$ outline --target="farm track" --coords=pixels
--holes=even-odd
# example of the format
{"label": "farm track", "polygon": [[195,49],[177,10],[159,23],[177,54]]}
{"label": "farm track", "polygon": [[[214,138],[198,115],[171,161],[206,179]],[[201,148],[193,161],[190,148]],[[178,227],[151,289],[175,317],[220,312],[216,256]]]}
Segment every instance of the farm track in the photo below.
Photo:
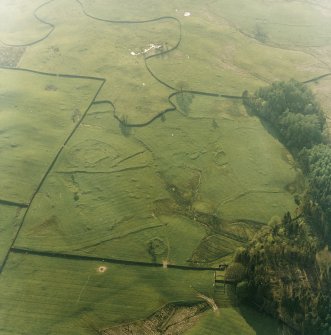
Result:
{"label": "farm track", "polygon": [[[237,100],[242,100],[242,95],[229,95],[220,93],[189,90],[178,90],[158,77],[148,65],[148,60],[171,52],[175,50],[180,46],[182,38],[182,26],[180,20],[172,16],[164,16],[147,20],[136,21],[124,20],[110,20],[96,17],[88,13],[80,0],[75,0],[80,6],[84,15],[95,20],[115,24],[141,24],[166,20],[172,20],[178,25],[178,39],[176,44],[171,48],[153,55],[144,56],[144,61],[145,67],[149,74],[162,85],[173,91],[168,97],[168,101],[171,106],[157,114],[145,123],[136,123],[134,124],[126,123],[116,115],[116,107],[111,100],[96,100],[107,79],[101,77],[87,76],[82,76],[70,74],[59,74],[47,72],[36,71],[31,69],[8,67],[0,67],[0,69],[4,69],[12,71],[19,71],[28,72],[40,75],[64,78],[70,78],[94,80],[99,81],[100,85],[89,105],[73,129],[69,134],[57,152],[41,179],[29,202],[26,204],[15,203],[7,200],[0,200],[0,205],[5,205],[21,207],[26,209],[22,219],[0,269],[0,274],[2,273],[11,252],[16,253],[81,260],[92,261],[101,261],[129,265],[156,267],[160,267],[164,264],[141,262],[137,262],[88,256],[82,256],[38,251],[22,249],[14,247],[32,203],[42,187],[66,145],[74,135],[84,120],[93,105],[104,104],[108,104],[112,106],[113,110],[113,116],[118,122],[126,127],[144,127],[149,125],[157,119],[162,117],[165,113],[176,111],[176,105],[172,102],[172,98],[179,94],[187,93],[215,98],[221,98]],[[37,13],[42,8],[55,1],[50,0],[41,4],[34,10],[33,15],[36,20],[50,27],[50,29],[43,37],[28,43],[17,45],[10,44],[0,41],[4,45],[10,47],[27,47],[40,43],[48,38],[55,29],[55,25],[42,19]],[[215,270],[215,268],[203,268],[175,265],[170,264],[166,267],[187,270]],[[323,75],[309,79],[303,82],[304,84],[320,80],[331,75],[331,72]]]}

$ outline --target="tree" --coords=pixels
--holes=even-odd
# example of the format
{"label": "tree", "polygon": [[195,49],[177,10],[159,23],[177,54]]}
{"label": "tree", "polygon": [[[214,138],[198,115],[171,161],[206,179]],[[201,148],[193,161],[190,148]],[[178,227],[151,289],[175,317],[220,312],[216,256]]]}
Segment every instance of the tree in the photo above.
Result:
{"label": "tree", "polygon": [[[271,122],[276,128],[280,127],[280,121],[282,118],[282,126],[284,126],[284,122],[291,114],[291,121],[295,116],[292,114],[297,114],[301,115],[300,120],[304,120],[311,121],[311,119],[303,119],[303,116],[310,116],[315,115],[314,120],[314,124],[319,125],[322,132],[325,124],[325,118],[322,111],[311,90],[301,83],[294,80],[287,81],[289,82],[278,81],[267,87],[263,87],[257,90],[252,98],[249,99],[249,96],[245,91],[244,100],[245,105],[259,116]],[[287,113],[287,117],[283,115]]]}
{"label": "tree", "polygon": [[244,280],[247,272],[245,267],[240,263],[236,262],[235,262],[231,264],[230,265],[227,269],[225,275],[225,280],[231,281],[234,282],[240,282]]}
{"label": "tree", "polygon": [[322,143],[322,131],[323,127],[320,122],[318,115],[306,115],[287,111],[279,118],[279,130],[285,144],[289,149],[300,151],[303,147],[310,148],[314,145]]}
{"label": "tree", "polygon": [[257,24],[256,24],[255,28],[255,32],[254,35],[256,39],[262,43],[266,43],[268,39],[268,38],[267,34],[265,30],[261,25]]}
{"label": "tree", "polygon": [[[302,167],[308,178],[309,184],[309,188],[308,193],[310,197],[306,201],[306,207],[310,207],[310,216],[314,222],[312,222],[320,226],[324,232],[324,236],[331,232],[331,148],[329,145],[321,144],[315,146],[310,149],[305,149],[301,151],[299,158]],[[310,200],[314,205],[309,204]]]}

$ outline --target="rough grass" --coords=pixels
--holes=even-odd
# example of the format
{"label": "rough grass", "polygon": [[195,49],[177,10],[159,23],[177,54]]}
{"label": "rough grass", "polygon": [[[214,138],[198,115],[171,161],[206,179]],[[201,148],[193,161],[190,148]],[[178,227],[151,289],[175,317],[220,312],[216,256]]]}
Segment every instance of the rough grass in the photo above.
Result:
{"label": "rough grass", "polygon": [[0,145],[1,152],[0,171],[0,198],[11,201],[25,203],[29,202],[33,192],[37,187],[44,174],[67,137],[76,124],[72,119],[76,110],[81,116],[85,111],[101,83],[92,80],[55,77],[19,71],[0,69],[0,89],[1,99],[0,106],[1,110],[0,115],[1,132]]}
{"label": "rough grass", "polygon": [[[166,116],[166,122],[157,121],[148,127],[136,129],[128,138],[122,135],[110,111],[97,107],[91,109],[85,121],[60,156],[57,164],[30,208],[16,246],[63,252],[86,253],[99,256],[142,261],[160,261],[167,259],[174,264],[187,264],[194,252],[194,261],[198,262],[197,255],[202,255],[203,260],[215,260],[232,252],[240,243],[230,243],[217,247],[218,252],[213,251],[211,256],[195,251],[206,234],[206,225],[213,215],[219,216],[222,220],[235,221],[243,219],[267,223],[271,217],[294,208],[293,196],[286,189],[287,185],[294,182],[296,172],[289,163],[283,159],[283,148],[272,136],[267,133],[257,119],[244,115],[233,107],[233,113],[209,113],[208,99],[196,97],[188,116],[172,113]],[[149,242],[160,238],[167,250],[153,258],[149,250]],[[200,98],[204,101],[205,112],[200,117]],[[222,230],[222,226],[208,227],[218,234]],[[207,217],[201,223],[195,213]],[[219,124],[215,129],[212,120]],[[231,233],[236,236],[236,228]]]}
{"label": "rough grass", "polygon": [[[248,89],[252,91],[266,82],[277,80],[286,80],[293,77],[299,80],[323,73],[325,66],[310,55],[297,51],[277,49],[253,41],[234,29],[231,24],[223,19],[224,12],[232,15],[232,8],[239,8],[229,3],[215,5],[212,1],[206,4],[208,10],[184,0],[180,3],[158,2],[157,6],[149,1],[136,5],[128,3],[122,6],[116,0],[106,4],[102,1],[95,3],[83,1],[87,12],[105,19],[116,20],[143,20],[165,15],[172,15],[182,20],[183,39],[181,46],[176,51],[162,57],[154,58],[148,61],[159,77],[179,89],[180,82],[185,81],[191,89],[240,95],[243,90]],[[178,26],[173,20],[164,20],[150,23],[121,25],[114,23],[101,22],[85,17],[79,5],[75,2],[57,1],[41,8],[37,15],[56,25],[56,29],[43,43],[32,46],[25,53],[21,61],[21,66],[50,71],[80,74],[86,74],[104,77],[108,80],[99,97],[116,101],[118,115],[126,115],[129,121],[134,123],[145,122],[151,117],[169,106],[166,99],[170,92],[149,75],[145,68],[143,58],[138,56],[133,56],[129,53],[145,48],[151,43],[167,43],[169,47],[174,46],[178,38]],[[184,10],[192,10],[192,17],[183,17]],[[84,34],[84,40],[78,37]],[[147,9],[142,12],[143,5]]]}
{"label": "rough grass", "polygon": [[[323,63],[316,60],[313,56],[302,51],[291,50],[291,45],[286,49],[276,48],[250,38],[243,34],[232,23],[232,19],[244,31],[251,29],[244,24],[247,22],[252,25],[256,24],[256,12],[260,14],[261,1],[255,1],[239,5],[239,1],[232,2],[230,1],[212,2],[205,3],[205,9],[197,8],[194,4],[186,2],[186,8],[192,10],[192,16],[183,20],[183,41],[179,48],[166,59],[154,58],[151,62],[153,70],[160,75],[163,80],[170,82],[178,88],[178,82],[185,81],[190,89],[221,92],[228,94],[240,94],[244,89],[252,90],[266,83],[277,80],[287,80],[291,78],[302,80],[327,71],[327,67]],[[271,16],[278,14],[273,11],[277,4],[270,10],[270,4],[263,3],[263,13],[267,12]],[[286,32],[286,37],[290,35],[288,26],[282,26]],[[296,11],[290,11],[292,16],[296,15]],[[293,41],[297,41],[297,36],[293,36]],[[275,25],[274,30],[278,31],[279,27]],[[306,30],[310,29],[309,25]],[[310,41],[307,37],[306,41]]]}
{"label": "rough grass", "polygon": [[2,267],[3,261],[12,243],[19,226],[23,214],[25,210],[21,208],[12,206],[0,205],[0,246],[0,267]]}
{"label": "rough grass", "polygon": [[[238,111],[232,112],[222,112],[221,101],[217,113],[213,108],[215,102],[211,99],[196,97],[190,107],[190,111],[187,117],[177,114],[168,115],[165,123],[158,122],[152,127],[137,129],[135,134],[153,153],[158,165],[158,170],[168,185],[175,185],[182,193],[184,198],[193,202],[201,201],[208,204],[206,209],[209,214],[219,214],[222,219],[235,220],[245,218],[257,221],[267,222],[273,215],[280,215],[283,208],[292,209],[294,205],[292,195],[286,190],[287,186],[295,181],[296,172],[291,164],[286,158],[288,154],[280,143],[264,130],[258,119],[244,115],[238,115]],[[247,194],[248,200],[242,203],[241,198]]]}
{"label": "rough grass", "polygon": [[191,259],[199,264],[207,263],[208,264],[217,261],[221,258],[223,258],[229,255],[232,255],[235,249],[242,246],[244,244],[237,241],[232,238],[225,237],[220,234],[215,234],[207,237],[201,241],[201,242],[194,252]]}
{"label": "rough grass", "polygon": [[[116,102],[117,114],[127,116],[129,122],[138,123],[147,121],[161,110],[168,107],[167,96],[171,93],[169,89],[161,86],[145,69],[143,56],[131,56],[131,51],[137,52],[148,47],[150,43],[168,43],[169,48],[177,43],[178,33],[176,22],[168,19],[156,22],[141,24],[121,24],[102,22],[86,17],[83,13],[80,6],[74,1],[57,1],[42,8],[40,15],[46,20],[56,24],[56,29],[43,43],[32,46],[27,51],[21,61],[21,66],[34,68],[40,70],[50,70],[56,72],[90,75],[106,78],[106,82],[99,96],[100,99],[110,99]],[[112,19],[110,8],[107,4],[106,16]]]}
{"label": "rough grass", "polygon": [[[145,261],[153,261],[148,250],[148,242],[156,238],[162,238],[168,250],[155,260],[160,262],[165,258],[174,263],[185,263],[205,233],[201,225],[184,217],[176,216],[171,213],[161,216],[155,212],[155,203],[160,199],[170,197],[155,169],[151,154],[145,147],[130,138],[125,138],[112,118],[110,113],[99,114],[93,108],[89,116],[65,149],[55,169],[34,201],[16,245],[44,250],[81,253],[88,253],[105,257]],[[183,235],[187,236],[182,242]]]}
{"label": "rough grass", "polygon": [[15,1],[15,5],[11,0],[5,0],[0,2],[0,40],[9,44],[25,44],[40,38],[40,37],[45,35],[49,30],[48,26],[36,20],[33,16],[33,11],[44,1],[38,0],[25,1],[21,0]]}
{"label": "rough grass", "polygon": [[301,2],[273,1],[267,3],[261,0],[255,0],[248,2],[225,0],[211,3],[210,7],[215,12],[223,17],[229,22],[254,37],[257,35],[257,29],[262,30],[266,36],[266,43],[277,44],[288,47],[299,47],[322,46],[330,43],[330,27],[329,22],[331,13],[331,9],[324,6],[320,6],[320,2],[316,1],[315,3],[303,1]]}
{"label": "rough grass", "polygon": [[194,17],[194,13],[191,19],[183,22],[183,42],[177,50],[169,55],[167,59],[155,58],[150,61],[153,70],[165,81],[180,89],[180,82],[185,81],[191,90],[210,91],[228,94],[239,95],[246,89],[253,91],[258,87],[276,80],[287,80],[291,78],[302,80],[326,72],[325,65],[318,63],[315,58],[300,51],[278,49],[256,42],[228,26],[221,26],[217,23],[212,23],[204,20],[202,26],[200,20]]}
{"label": "rough grass", "polygon": [[[30,334],[63,334],[67,335],[88,334],[93,334],[89,326],[93,326],[99,329],[148,317],[156,310],[169,302],[182,301],[199,301],[192,286],[207,295],[212,286],[213,274],[209,272],[183,271],[170,269],[124,266],[85,261],[60,260],[46,257],[12,254],[7,265],[6,270],[1,276],[0,286],[1,290],[0,315],[1,322],[0,331],[2,335],[13,334],[17,335]],[[106,271],[102,273],[98,272],[99,266],[106,266]]]}

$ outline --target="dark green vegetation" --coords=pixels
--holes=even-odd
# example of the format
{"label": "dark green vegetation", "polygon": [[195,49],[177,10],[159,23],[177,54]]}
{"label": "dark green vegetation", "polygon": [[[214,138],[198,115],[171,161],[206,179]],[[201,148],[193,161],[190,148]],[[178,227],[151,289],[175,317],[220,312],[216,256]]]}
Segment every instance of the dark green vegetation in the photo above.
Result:
{"label": "dark green vegetation", "polygon": [[292,218],[289,212],[280,220],[274,219],[254,237],[247,249],[238,251],[236,261],[244,265],[247,271],[247,280],[241,283],[243,299],[253,299],[263,309],[281,319],[302,334],[331,334],[331,283],[329,275],[329,269],[331,265],[331,256],[327,245],[330,241],[331,217],[330,213],[331,203],[331,147],[327,142],[325,117],[311,91],[302,84],[292,80],[288,82],[276,82],[269,87],[260,89],[251,98],[246,91],[243,96],[245,105],[251,112],[255,113],[265,120],[288,148],[292,151],[306,176],[307,182],[307,189],[303,198],[297,197],[297,204],[296,217]]}
{"label": "dark green vegetation", "polygon": [[278,82],[274,83],[269,87],[262,88],[257,91],[254,96],[249,97],[248,92],[243,92],[244,103],[251,112],[255,113],[269,124],[283,143],[292,153],[297,160],[300,166],[307,177],[308,183],[308,188],[306,196],[303,201],[303,205],[306,215],[306,219],[310,220],[312,225],[322,233],[322,237],[326,240],[330,239],[331,211],[331,148],[328,143],[326,121],[324,114],[310,89],[301,83],[292,80],[288,82]]}
{"label": "dark green vegetation", "polygon": [[292,219],[288,213],[281,221],[274,220],[257,234],[246,249],[238,250],[234,260],[246,267],[247,276],[238,287],[238,294],[243,301],[253,302],[261,309],[281,320],[302,334],[328,335],[331,331],[330,324],[331,309],[330,298],[330,279],[328,273],[331,262],[331,256],[327,249],[317,252],[319,245],[317,239],[312,235],[304,218],[298,218]]}
{"label": "dark green vegetation", "polygon": [[309,148],[323,141],[323,132],[325,129],[325,118],[318,103],[314,97],[310,89],[295,80],[287,82],[275,82],[269,87],[260,88],[256,93],[253,98],[246,97],[247,93],[243,93],[244,100],[250,109],[260,117],[268,121],[278,133],[281,140],[293,153],[296,153],[304,148]]}
{"label": "dark green vegetation", "polygon": [[303,169],[307,175],[309,184],[308,195],[309,202],[305,201],[305,215],[317,229],[322,238],[328,240],[330,246],[331,241],[331,149],[330,145],[321,144],[315,146],[309,150],[305,149],[300,153],[300,160]]}

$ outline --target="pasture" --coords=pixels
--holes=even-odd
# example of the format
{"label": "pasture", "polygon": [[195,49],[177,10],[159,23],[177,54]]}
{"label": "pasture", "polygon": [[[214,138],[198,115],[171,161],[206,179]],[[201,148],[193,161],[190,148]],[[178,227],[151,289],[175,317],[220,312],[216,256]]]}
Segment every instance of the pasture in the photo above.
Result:
{"label": "pasture", "polygon": [[69,260],[12,253],[9,259],[6,270],[2,274],[0,286],[2,293],[0,305],[0,331],[2,335],[17,334],[60,334],[73,335],[80,334],[84,335],[93,334],[93,328],[102,329],[113,325],[125,323],[146,318],[156,310],[171,302],[200,302],[195,290],[208,294],[212,287],[213,277],[212,272],[191,271],[157,268],[149,268],[137,266],[127,266],[96,262]]}
{"label": "pasture", "polygon": [[[177,113],[167,114],[165,122],[157,121],[150,126],[134,129],[130,136],[125,137],[113,120],[111,111],[96,106],[91,109],[78,130],[60,155],[56,164],[30,207],[20,234],[15,244],[16,247],[48,251],[67,252],[138,261],[160,261],[164,259],[175,264],[187,264],[194,255],[194,262],[202,263],[209,259],[216,260],[233,252],[235,248],[248,241],[249,229],[244,221],[250,221],[265,225],[271,217],[282,214],[284,210],[294,210],[293,195],[301,190],[295,189],[296,169],[286,158],[289,153],[270,135],[266,132],[258,120],[247,115],[234,115],[218,106],[219,111],[209,113],[208,99],[195,97],[188,116]],[[205,255],[203,260],[196,259],[204,244],[200,245],[202,238],[218,235],[216,246],[219,252],[218,257]],[[241,229],[247,233],[239,242],[226,243],[224,233],[236,237]],[[150,248],[154,242],[163,245],[156,256]],[[294,185],[292,191],[288,191],[289,185]],[[203,101],[205,110],[200,110]],[[213,128],[213,121],[219,125]]]}
{"label": "pasture", "polygon": [[[257,118],[247,114],[239,98],[244,90],[252,91],[273,81],[293,79],[304,81],[330,72],[329,44],[331,8],[323,1],[309,2],[252,0],[249,5],[243,1],[207,0],[203,4],[186,0],[150,1],[87,0],[15,1],[4,0],[0,5],[1,68],[0,73],[0,264],[0,333],[6,335],[40,334],[89,335],[122,325],[143,323],[168,310],[171,303],[185,305],[203,302],[197,291],[213,298],[213,271],[170,268],[166,265],[207,268],[230,261],[236,249],[248,243],[256,231],[276,216],[295,211],[294,196],[302,194],[304,181],[290,154]],[[279,333],[275,322],[256,313],[230,307],[221,308],[218,314],[210,310],[199,314],[186,334],[262,334],[261,325],[272,334]],[[328,107],[328,76],[312,84],[324,107]]]}

